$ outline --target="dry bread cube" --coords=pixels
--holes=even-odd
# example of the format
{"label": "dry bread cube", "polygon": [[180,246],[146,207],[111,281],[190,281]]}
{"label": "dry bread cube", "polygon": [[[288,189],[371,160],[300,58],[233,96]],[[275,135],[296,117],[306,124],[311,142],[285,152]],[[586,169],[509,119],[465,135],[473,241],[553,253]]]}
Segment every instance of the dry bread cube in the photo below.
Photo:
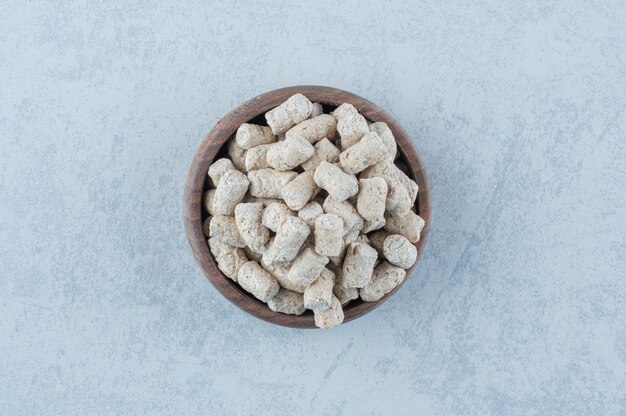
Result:
{"label": "dry bread cube", "polygon": [[344,306],[352,300],[356,300],[359,296],[359,290],[356,288],[350,288],[343,286],[340,282],[335,282],[333,289],[333,293],[339,300],[341,305]]}
{"label": "dry bread cube", "polygon": [[358,288],[362,288],[368,283],[371,278],[375,263],[378,257],[376,250],[367,244],[355,242],[349,245],[344,259],[342,271],[345,287]]}
{"label": "dry bread cube", "polygon": [[266,207],[263,212],[262,219],[262,224],[273,232],[277,232],[277,231],[280,226],[288,216],[294,216],[297,214],[288,208],[284,203],[280,202],[273,202]]}
{"label": "dry bread cube", "polygon": [[400,184],[407,189],[412,205],[415,201],[418,193],[418,185],[412,180],[393,163],[385,160],[382,160],[367,168],[362,172],[360,178],[366,178],[378,176],[384,178],[390,187],[393,185],[397,188],[397,184]]}
{"label": "dry bread cube", "polygon": [[323,114],[316,117],[305,120],[290,129],[286,133],[286,139],[296,136],[302,137],[309,141],[311,144],[315,144],[324,138],[328,138],[330,140],[334,140],[336,132],[336,128],[337,124],[334,118],[331,115]]}
{"label": "dry bread cube", "polygon": [[314,154],[306,161],[302,164],[302,168],[306,171],[312,170],[313,172],[319,166],[322,161],[328,162],[332,164],[339,162],[340,150],[327,139],[329,138],[324,138],[314,145]]}
{"label": "dry bread cube", "polygon": [[322,206],[318,203],[313,201],[306,204],[298,213],[298,217],[302,219],[312,230],[315,226],[315,222],[318,217],[324,213]]}
{"label": "dry bread cube", "polygon": [[282,189],[281,194],[282,198],[290,209],[297,211],[304,207],[308,202],[315,195],[318,190],[318,187],[314,180],[314,171],[308,171],[300,174],[291,181]]}
{"label": "dry bread cube", "polygon": [[320,255],[309,247],[305,247],[300,254],[294,261],[287,275],[287,279],[294,284],[307,286],[313,282],[320,274],[329,260],[326,256]]}
{"label": "dry bread cube", "polygon": [[270,262],[279,262],[290,261],[294,259],[298,253],[301,247],[306,240],[310,232],[309,226],[300,218],[289,216],[281,225],[278,230],[274,239],[273,243],[268,250],[268,257]]}
{"label": "dry bread cube", "polygon": [[329,264],[327,267],[335,273],[335,282],[333,288],[333,292],[340,302],[342,306],[359,297],[358,289],[346,287],[345,284],[341,267],[338,267],[333,264]]}
{"label": "dry bread cube", "polygon": [[235,209],[235,218],[236,226],[242,239],[249,248],[258,253],[263,253],[265,250],[265,245],[269,238],[269,231],[262,223],[263,207],[263,203],[257,202],[255,203],[239,203]]}
{"label": "dry bread cube", "polygon": [[238,273],[238,279],[237,281],[242,288],[250,293],[263,302],[267,302],[276,295],[280,288],[279,284],[271,274],[265,270],[255,261],[249,261],[240,266]]}
{"label": "dry bread cube", "polygon": [[354,106],[352,104],[348,103],[343,103],[334,110],[331,114],[338,122],[347,115],[354,115],[358,114],[358,112]]}
{"label": "dry bread cube", "polygon": [[313,110],[313,105],[303,94],[295,94],[288,99],[283,103],[277,107],[267,112],[265,115],[266,120],[272,131],[276,135],[284,133],[293,126],[308,118]]}
{"label": "dry bread cube", "polygon": [[261,264],[263,268],[271,273],[276,279],[281,287],[298,293],[303,294],[306,288],[306,285],[299,284],[291,281],[287,278],[289,270],[290,270],[293,262],[268,262],[268,256],[264,254],[261,260]]}
{"label": "dry bread cube", "polygon": [[236,247],[243,248],[247,245],[242,238],[237,228],[236,222],[234,217],[220,215],[216,215],[211,218],[209,226],[209,236],[217,239],[224,243]]}
{"label": "dry bread cube", "polygon": [[330,196],[325,199],[323,206],[324,212],[335,214],[341,218],[344,222],[344,234],[348,234],[354,232],[358,232],[363,226],[363,220],[354,207],[347,201],[339,202]]}
{"label": "dry bread cube", "polygon": [[254,147],[261,145],[273,143],[276,139],[270,127],[244,123],[237,130],[235,137],[237,144],[242,148],[247,150]]}
{"label": "dry bread cube", "polygon": [[266,155],[266,160],[268,165],[273,168],[282,171],[292,170],[310,158],[314,153],[314,148],[311,143],[301,136],[297,135],[293,135],[288,137],[283,141],[276,143],[267,150]]}
{"label": "dry bread cube", "polygon": [[314,176],[314,180],[318,186],[326,190],[336,201],[341,202],[357,194],[358,192],[358,181],[356,176],[348,174],[342,171],[342,169],[336,165],[323,161],[322,161],[316,169]]}
{"label": "dry bread cube", "polygon": [[314,233],[315,235],[315,251],[319,254],[327,256],[338,256],[341,252],[343,245],[344,222],[340,217],[335,214],[330,213],[319,215],[315,221]]}
{"label": "dry bread cube", "polygon": [[220,270],[229,278],[236,282],[238,278],[238,272],[241,266],[248,261],[242,249],[231,246],[220,241],[214,238],[208,238],[208,244],[211,252],[214,256]]}
{"label": "dry bread cube", "polygon": [[310,117],[315,117],[320,115],[323,114],[323,108],[322,104],[318,102],[315,102],[311,105],[313,105]]}
{"label": "dry bread cube", "polygon": [[351,243],[361,243],[369,245],[369,239],[364,234],[360,234],[360,232],[350,232],[344,236],[343,241],[344,241],[344,245],[341,252],[339,256],[335,257],[331,257],[331,261],[339,267],[343,267],[343,262],[345,258],[347,249]]}
{"label": "dry bread cube", "polygon": [[228,154],[232,163],[240,170],[244,172],[246,168],[245,163],[246,154],[246,150],[237,144],[236,140],[232,138],[228,142]]}
{"label": "dry bread cube", "polygon": [[315,311],[322,311],[327,309],[331,306],[333,294],[334,279],[335,279],[334,273],[326,268],[323,268],[319,276],[310,284],[309,284],[304,293],[304,304],[305,308]]}
{"label": "dry bread cube", "polygon": [[419,240],[421,231],[425,224],[423,219],[412,211],[409,211],[404,217],[398,218],[386,214],[386,223],[384,227],[386,230],[392,233],[401,235],[408,239],[411,243],[416,244]]}
{"label": "dry bread cube", "polygon": [[417,249],[408,239],[400,235],[395,234],[387,237],[383,244],[383,254],[390,264],[405,269],[410,268],[415,262],[417,258]]}
{"label": "dry bread cube", "polygon": [[369,125],[369,130],[377,133],[383,142],[386,148],[387,152],[382,161],[392,162],[395,160],[397,153],[397,145],[393,134],[387,124],[383,122],[376,122]]}
{"label": "dry bread cube", "polygon": [[417,195],[417,184],[411,180],[392,163],[381,161],[367,168],[361,173],[360,178],[363,179],[374,177],[382,177],[387,183],[388,187],[388,191],[386,204],[386,208],[390,213],[396,217],[402,217],[407,214],[414,202]]}
{"label": "dry bread cube", "polygon": [[344,171],[349,174],[355,174],[376,163],[385,157],[387,153],[386,147],[381,139],[376,132],[368,132],[356,143],[345,150],[340,155],[340,162]]}
{"label": "dry bread cube", "polygon": [[357,241],[360,235],[361,230],[350,230],[352,231],[347,231],[344,236],[344,241],[345,245],[348,245],[352,243]]}
{"label": "dry bread cube", "polygon": [[284,172],[269,168],[267,169],[261,169],[248,172],[248,178],[250,186],[250,192],[251,196],[259,198],[282,198],[281,193],[283,187],[298,175],[296,172]]}
{"label": "dry bread cube", "polygon": [[419,190],[417,183],[411,179],[401,170],[394,164],[391,164],[393,173],[396,177],[405,187],[408,191],[412,204],[415,203]]}
{"label": "dry bread cube", "polygon": [[362,229],[361,232],[365,233],[369,233],[373,231],[381,229],[385,224],[385,222],[384,217],[383,219],[371,220],[364,220],[364,224]]}
{"label": "dry bread cube", "polygon": [[331,306],[327,309],[322,311],[318,311],[314,310],[314,321],[316,326],[322,329],[327,329],[338,325],[342,323],[344,319],[344,313],[341,304],[337,298],[333,294],[331,302]]}
{"label": "dry bread cube", "polygon": [[359,186],[360,190],[357,199],[356,209],[366,222],[362,231],[365,233],[382,228],[385,224],[385,220],[384,216],[388,190],[387,185],[384,179],[379,177],[372,177],[374,178],[362,179],[359,180]]}
{"label": "dry bread cube", "polygon": [[236,170],[236,168],[231,160],[226,158],[222,158],[217,160],[209,167],[208,171],[208,175],[210,179],[210,184],[215,187],[219,184],[219,180],[220,180],[224,173],[230,170]]}
{"label": "dry bread cube", "polygon": [[284,288],[280,288],[276,295],[268,301],[268,307],[273,311],[283,313],[285,314],[300,315],[305,311],[303,296],[302,294]]}
{"label": "dry bread cube", "polygon": [[215,211],[213,209],[213,202],[215,194],[216,189],[212,189],[205,192],[203,200],[204,209],[205,208],[209,215],[215,215]]}
{"label": "dry bread cube", "polygon": [[369,132],[369,127],[365,118],[361,115],[355,112],[347,112],[344,116],[339,119],[337,125],[337,130],[341,138],[341,149],[344,150],[357,143],[365,134]]}
{"label": "dry bread cube", "polygon": [[409,212],[412,206],[409,193],[407,189],[403,185],[396,181],[391,179],[387,179],[388,189],[386,204],[386,208],[389,213],[395,217],[403,217]]}
{"label": "dry bread cube", "polygon": [[403,281],[407,273],[401,268],[392,265],[387,262],[382,262],[374,271],[372,277],[368,284],[359,290],[359,293],[362,300],[367,301],[376,301],[378,300],[391,291]]}
{"label": "dry bread cube", "polygon": [[255,170],[268,168],[270,167],[266,160],[266,156],[267,150],[273,145],[269,144],[264,145],[260,145],[249,149],[246,153],[244,162],[246,171],[250,171]]}
{"label": "dry bread cube", "polygon": [[242,173],[236,170],[229,170],[223,174],[216,189],[213,199],[212,208],[215,213],[228,216],[232,216],[236,205],[243,200],[249,186],[248,178]]}

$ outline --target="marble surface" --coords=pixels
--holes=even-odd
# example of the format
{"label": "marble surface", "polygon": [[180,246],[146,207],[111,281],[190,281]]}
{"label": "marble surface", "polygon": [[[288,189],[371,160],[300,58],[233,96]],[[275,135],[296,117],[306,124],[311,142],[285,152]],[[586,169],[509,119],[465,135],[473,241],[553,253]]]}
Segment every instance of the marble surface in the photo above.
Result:
{"label": "marble surface", "polygon": [[[626,414],[626,395],[626,9],[622,2],[486,2],[480,5],[440,1],[320,2],[75,2],[3,1],[0,7],[0,415],[231,414],[543,415]],[[215,122],[240,102],[272,88],[304,83],[334,86],[352,91],[385,107],[413,136],[431,175],[434,217],[428,245],[418,268],[395,298],[368,316],[327,332],[285,329],[262,322],[233,307],[213,289],[192,260],[183,232],[181,200],[184,178],[197,145]]]}

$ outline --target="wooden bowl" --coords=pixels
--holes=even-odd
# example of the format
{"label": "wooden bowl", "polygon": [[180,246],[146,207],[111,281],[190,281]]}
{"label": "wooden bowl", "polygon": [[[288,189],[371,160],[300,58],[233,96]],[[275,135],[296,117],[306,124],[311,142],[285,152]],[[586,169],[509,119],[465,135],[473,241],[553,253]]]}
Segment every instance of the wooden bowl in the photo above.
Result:
{"label": "wooden bowl", "polygon": [[[409,174],[419,185],[419,193],[415,205],[416,211],[425,221],[420,240],[416,245],[418,254],[416,263],[407,272],[407,276],[403,283],[410,277],[411,271],[415,268],[424,249],[431,220],[431,210],[429,184],[425,169],[418,153],[414,148],[407,132],[387,113],[376,105],[352,93],[330,87],[305,85],[282,88],[262,94],[240,105],[218,121],[199,146],[192,163],[185,184],[183,204],[185,232],[193,254],[203,273],[221,294],[241,309],[263,320],[280,325],[298,328],[315,328],[313,314],[308,310],[301,316],[288,315],[271,311],[267,305],[259,301],[240,287],[220,271],[209,249],[206,238],[203,233],[202,224],[207,215],[203,207],[203,193],[207,188],[207,171],[213,160],[225,154],[224,144],[235,132],[242,123],[249,122],[265,124],[264,113],[280,104],[294,94],[301,93],[314,102],[323,103],[325,112],[345,102],[350,103],[367,119],[372,122],[382,121],[388,124],[396,139],[401,159],[408,166]],[[364,302],[359,299],[351,302],[344,308],[345,322],[355,319],[373,310],[392,296],[402,284],[376,302]]]}

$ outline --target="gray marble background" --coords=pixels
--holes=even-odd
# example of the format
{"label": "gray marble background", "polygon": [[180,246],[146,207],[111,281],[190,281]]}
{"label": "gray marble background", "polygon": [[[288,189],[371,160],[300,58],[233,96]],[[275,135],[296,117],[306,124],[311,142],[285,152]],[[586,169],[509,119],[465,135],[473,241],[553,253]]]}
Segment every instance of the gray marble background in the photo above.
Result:
{"label": "gray marble background", "polygon": [[[0,415],[228,414],[233,415],[364,415],[626,414],[626,9],[623,2],[487,2],[483,4],[431,1],[313,2],[76,2],[2,1],[0,9]],[[432,187],[434,217],[427,249],[415,273],[392,300],[368,316],[327,332],[286,329],[265,323],[238,310],[216,292],[196,267],[183,234],[181,201],[184,179],[195,149],[213,124],[238,103],[273,88],[308,83],[348,89],[383,106],[407,128],[426,162]]]}

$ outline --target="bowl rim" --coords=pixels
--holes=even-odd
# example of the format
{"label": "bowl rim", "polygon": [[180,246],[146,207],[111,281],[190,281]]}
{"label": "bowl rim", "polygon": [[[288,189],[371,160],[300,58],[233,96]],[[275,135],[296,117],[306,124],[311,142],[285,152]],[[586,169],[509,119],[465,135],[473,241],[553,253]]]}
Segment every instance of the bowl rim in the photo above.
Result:
{"label": "bowl rim", "polygon": [[344,309],[345,323],[367,314],[382,304],[395,294],[409,278],[416,267],[424,250],[431,222],[430,186],[424,164],[409,135],[399,123],[379,106],[353,93],[332,87],[313,85],[298,85],[272,90],[259,95],[241,104],[220,119],[201,142],[194,156],[186,179],[183,196],[183,207],[184,229],[191,250],[196,262],[205,276],[220,293],[239,308],[258,318],[278,325],[296,328],[315,328],[313,314],[288,315],[272,311],[267,306],[246,292],[220,271],[209,249],[202,225],[203,197],[208,168],[224,144],[235,132],[240,125],[257,117],[277,106],[296,93],[304,94],[310,101],[335,106],[345,102],[350,103],[369,121],[386,123],[394,135],[398,148],[408,167],[411,176],[418,183],[419,189],[418,196],[415,204],[417,213],[425,220],[420,239],[415,245],[417,249],[417,258],[415,264],[406,271],[406,276],[403,282],[376,302],[361,302],[350,304]]}

